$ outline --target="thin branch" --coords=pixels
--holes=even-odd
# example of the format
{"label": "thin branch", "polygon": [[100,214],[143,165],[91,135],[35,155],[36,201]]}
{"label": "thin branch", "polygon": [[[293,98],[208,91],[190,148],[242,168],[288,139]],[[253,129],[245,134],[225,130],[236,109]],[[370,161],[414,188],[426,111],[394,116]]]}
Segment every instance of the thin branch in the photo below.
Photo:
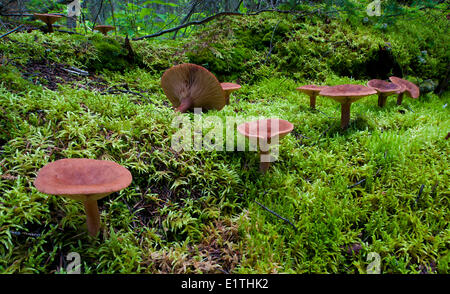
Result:
{"label": "thin branch", "polygon": [[55,31],[63,33],[72,34],[77,35],[84,36],[83,34],[76,32],[71,31],[63,30],[56,29]]}
{"label": "thin branch", "polygon": [[295,231],[297,231],[297,227],[291,222],[287,219],[281,216],[275,212],[266,207],[262,204],[256,201],[255,201],[257,204],[263,208],[277,217],[281,219],[289,224],[293,227]]}
{"label": "thin branch", "polygon": [[[186,27],[194,25],[200,25],[211,21],[216,18],[224,16],[234,15],[239,16],[250,16],[257,15],[264,12],[290,13],[297,13],[299,12],[304,13],[304,11],[290,11],[280,10],[269,9],[265,9],[250,13],[229,12],[231,11],[221,12],[205,18],[201,20],[185,23],[173,28],[165,30],[152,34],[132,39],[134,41],[141,40],[147,38],[151,38],[161,36],[161,35],[177,31]],[[309,14],[318,12],[314,11]]]}
{"label": "thin branch", "polygon": [[[181,24],[185,24],[190,18],[194,12],[197,6],[197,5],[201,2],[197,0],[196,2],[195,0],[191,7],[190,11],[188,13],[183,19],[181,22]],[[173,37],[174,41],[176,38],[176,36],[179,30],[176,30]]]}
{"label": "thin branch", "polygon": [[[32,13],[21,13],[23,14],[18,13],[14,13],[2,14],[0,12],[0,16],[9,17],[34,17],[34,14]],[[68,16],[60,13],[51,13],[54,15],[58,15],[63,17],[67,17]]]}
{"label": "thin branch", "polygon": [[419,190],[419,192],[416,198],[415,199],[415,203],[414,201],[415,206],[417,206],[419,199],[423,192],[424,186],[426,185],[422,184]]}
{"label": "thin branch", "polygon": [[265,64],[268,60],[269,59],[273,49],[273,40],[275,33],[276,29],[277,29],[279,24],[281,21],[280,19],[275,26],[273,31],[272,34],[270,42],[269,50],[266,56],[264,63]]}
{"label": "thin branch", "polygon": [[116,37],[117,35],[117,30],[115,17],[114,13],[114,9],[112,1],[113,0],[109,0],[110,5],[111,9],[112,18],[114,27],[116,27],[115,32]]}
{"label": "thin branch", "polygon": [[19,25],[19,26],[12,30],[0,36],[0,39],[7,36],[8,35],[15,32],[16,31],[22,28],[23,27],[25,26],[23,25]]}
{"label": "thin branch", "polygon": [[[349,189],[353,188],[365,182],[366,180],[366,178],[363,179],[352,185],[347,187]],[[382,168],[380,167],[377,171],[375,175],[374,174],[374,178],[377,177]]]}
{"label": "thin branch", "polygon": [[102,0],[100,4],[100,6],[95,18],[93,22],[92,30],[96,25],[96,22],[100,13],[102,9],[104,0]]}

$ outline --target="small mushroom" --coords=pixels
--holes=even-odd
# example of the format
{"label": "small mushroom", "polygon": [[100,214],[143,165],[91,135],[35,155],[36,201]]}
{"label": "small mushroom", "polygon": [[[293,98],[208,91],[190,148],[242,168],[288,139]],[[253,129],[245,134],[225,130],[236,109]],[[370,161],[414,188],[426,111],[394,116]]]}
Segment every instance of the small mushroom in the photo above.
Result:
{"label": "small mushroom", "polygon": [[98,233],[100,226],[100,216],[97,203],[97,200],[105,197],[114,192],[120,191],[130,185],[132,178],[131,173],[125,168],[115,162],[103,160],[85,159],[61,159],[48,164],[40,169],[34,182],[35,187],[42,193],[67,197],[76,200],[83,201],[87,219],[87,226],[89,235],[94,236]]}
{"label": "small mushroom", "polygon": [[263,156],[267,157],[270,156],[270,152],[268,148],[272,141],[276,138],[280,139],[282,138],[292,131],[294,127],[293,124],[288,121],[280,119],[265,119],[261,120],[258,120],[241,124],[237,128],[240,134],[241,134],[249,139],[253,138],[257,139],[257,143],[259,151],[260,159],[260,170],[263,174],[269,169],[270,165],[270,161],[263,160]]}
{"label": "small mushroom", "polygon": [[221,83],[222,88],[225,94],[226,104],[229,105],[229,97],[231,93],[232,92],[237,90],[241,88],[242,87],[238,84],[232,83]]}
{"label": "small mushroom", "polygon": [[375,79],[371,80],[367,83],[368,87],[369,87],[377,91],[378,95],[378,106],[380,107],[384,107],[386,103],[388,95],[389,96],[390,95],[399,93],[400,90],[401,92],[403,88],[404,87],[397,84],[378,79]]}
{"label": "small mushroom", "polygon": [[345,85],[330,86],[320,91],[319,95],[331,98],[332,99],[341,104],[341,129],[345,130],[348,126],[350,121],[350,108],[352,103],[366,96],[372,95],[377,93],[374,89],[361,85],[343,84]]}
{"label": "small mushroom", "polygon": [[106,36],[109,31],[115,30],[115,27],[114,26],[104,25],[98,25],[94,27],[94,30],[98,30],[99,31],[104,35]]}
{"label": "small mushroom", "polygon": [[316,109],[316,98],[319,93],[322,89],[326,88],[327,86],[307,85],[296,88],[297,91],[304,93],[310,97],[310,106],[312,109]]}
{"label": "small mushroom", "polygon": [[398,92],[397,105],[401,105],[402,103],[403,97],[406,92],[407,96],[411,98],[416,99],[420,96],[420,90],[418,86],[411,82],[394,76],[393,76],[389,78],[393,83],[400,85],[404,87],[404,90]]}
{"label": "small mushroom", "polygon": [[165,94],[174,106],[176,111],[183,113],[190,109],[195,108],[214,109],[221,110],[226,104],[224,92],[218,80],[213,74],[203,67],[198,65],[186,63],[184,64],[176,65],[166,71],[161,78],[161,85]]}
{"label": "small mushroom", "polygon": [[54,23],[62,17],[61,15],[45,14],[41,14],[35,13],[34,16],[42,21],[47,24],[48,32],[50,33],[54,33],[53,24]]}

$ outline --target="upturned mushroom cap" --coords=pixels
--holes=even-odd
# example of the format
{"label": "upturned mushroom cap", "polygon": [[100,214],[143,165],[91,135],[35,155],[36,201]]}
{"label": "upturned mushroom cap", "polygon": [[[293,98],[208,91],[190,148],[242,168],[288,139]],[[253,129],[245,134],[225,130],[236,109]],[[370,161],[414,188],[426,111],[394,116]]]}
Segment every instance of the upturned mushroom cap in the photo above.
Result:
{"label": "upturned mushroom cap", "polygon": [[241,124],[237,128],[238,132],[249,139],[253,138],[257,139],[257,144],[259,149],[260,157],[260,163],[259,170],[263,173],[267,172],[270,166],[271,161],[271,156],[269,150],[265,148],[269,146],[266,144],[271,144],[273,138],[281,139],[282,138],[292,131],[294,127],[293,124],[285,120],[279,119],[264,119],[262,120],[258,120]]}
{"label": "upturned mushroom cap", "polygon": [[62,17],[63,16],[58,15],[48,14],[41,14],[35,13],[34,16],[35,17],[43,21],[44,23],[52,25],[50,24],[52,24]]}
{"label": "upturned mushroom cap", "polygon": [[394,76],[393,76],[389,78],[393,83],[401,85],[405,87],[405,92],[410,98],[417,99],[420,95],[420,90],[418,86],[411,82]]}
{"label": "upturned mushroom cap", "polygon": [[38,191],[46,194],[63,196],[77,200],[98,200],[112,193],[123,189],[130,185],[132,178],[131,173],[125,168],[114,162],[105,160],[83,159],[61,159],[48,164],[39,170],[34,184]]}
{"label": "upturned mushroom cap", "polygon": [[388,82],[383,80],[376,79],[372,79],[374,80],[371,80],[367,83],[368,87],[369,87],[375,90],[379,93],[387,95],[395,94],[402,90],[404,88],[403,87],[395,83]]}
{"label": "upturned mushroom cap", "polygon": [[206,109],[214,109],[221,110],[226,104],[224,92],[218,80],[213,74],[203,67],[198,65],[186,63],[174,66],[166,71],[161,78],[161,85],[166,96],[170,100],[174,107],[178,108],[182,104],[189,108],[200,107]]}
{"label": "upturned mushroom cap", "polygon": [[321,90],[326,88],[327,86],[308,85],[307,85],[303,85],[305,86],[302,86],[295,89],[297,90],[308,95],[318,94]]}
{"label": "upturned mushroom cap", "polygon": [[344,85],[330,86],[323,89],[318,94],[322,96],[328,97],[340,103],[344,103],[348,102],[352,103],[366,96],[377,94],[377,91],[371,88],[362,85],[346,84],[342,84]]}
{"label": "upturned mushroom cap", "polygon": [[94,30],[98,30],[99,31],[103,34],[106,35],[107,33],[108,32],[115,29],[115,27],[114,26],[104,25],[98,25],[94,27]]}
{"label": "upturned mushroom cap", "polygon": [[243,135],[248,138],[256,138],[265,140],[269,140],[277,136],[281,139],[281,138],[285,136],[292,131],[294,127],[293,124],[288,121],[281,119],[262,119],[264,120],[259,120],[245,123],[241,124],[237,127],[238,131]]}

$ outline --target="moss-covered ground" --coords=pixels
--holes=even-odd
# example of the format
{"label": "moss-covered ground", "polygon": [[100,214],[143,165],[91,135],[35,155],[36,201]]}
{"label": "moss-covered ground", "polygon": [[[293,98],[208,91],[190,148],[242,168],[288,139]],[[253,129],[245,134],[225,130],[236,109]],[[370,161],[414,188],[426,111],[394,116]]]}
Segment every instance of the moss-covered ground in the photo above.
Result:
{"label": "moss-covered ground", "polygon": [[[132,42],[135,60],[129,60],[122,37],[78,36],[59,33],[45,34],[38,31],[15,33],[0,40],[0,243],[0,273],[65,273],[68,252],[80,253],[83,273],[367,273],[369,252],[381,256],[381,273],[448,273],[450,232],[449,223],[449,140],[445,139],[450,129],[450,93],[433,94],[424,81],[437,85],[442,79],[448,66],[448,29],[441,26],[446,17],[425,15],[413,21],[399,20],[395,28],[381,31],[337,19],[266,15],[243,18],[225,18],[212,23],[204,30],[184,40],[153,40]],[[161,74],[169,67],[180,62],[193,62],[207,67],[223,82],[239,82],[243,87],[231,95],[231,104],[220,111],[209,111],[198,116],[193,113],[182,114],[190,120],[235,117],[244,121],[253,117],[278,117],[294,123],[294,131],[282,139],[279,158],[265,175],[259,174],[257,153],[246,151],[176,151],[171,148],[171,138],[177,130],[172,123],[176,115],[160,87]],[[87,236],[83,206],[80,202],[39,193],[32,184],[39,169],[49,162],[68,157],[113,160],[129,169],[133,176],[132,185],[99,201],[102,229],[97,239]],[[350,128],[341,132],[339,104],[319,96],[316,111],[309,109],[309,98],[294,89],[307,83],[334,85],[345,83],[366,84],[370,78],[386,78],[396,72],[421,85],[422,94],[419,99],[407,99],[398,107],[394,97],[390,97],[385,108],[378,108],[376,94],[352,104]],[[73,66],[90,72],[88,77],[71,74],[65,70]]]}

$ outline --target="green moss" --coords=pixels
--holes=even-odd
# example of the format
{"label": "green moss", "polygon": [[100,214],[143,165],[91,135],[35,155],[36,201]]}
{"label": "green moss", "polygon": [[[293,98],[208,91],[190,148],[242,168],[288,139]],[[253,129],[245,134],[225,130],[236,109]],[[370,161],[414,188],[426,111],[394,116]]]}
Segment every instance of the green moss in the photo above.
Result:
{"label": "green moss", "polygon": [[25,80],[22,76],[21,72],[15,67],[11,65],[7,65],[5,66],[1,66],[0,77],[0,84],[11,91],[16,92],[22,92],[31,90],[38,89],[38,87],[34,85],[31,81]]}
{"label": "green moss", "polygon": [[[61,273],[60,260],[69,252],[81,253],[83,273],[281,273],[367,273],[369,252],[379,253],[383,273],[419,273],[426,267],[429,272],[446,273],[448,269],[448,156],[449,140],[445,140],[450,124],[448,117],[449,92],[439,97],[430,91],[417,99],[405,98],[402,106],[397,106],[394,97],[389,97],[385,109],[378,108],[376,94],[352,103],[350,128],[341,132],[339,104],[322,96],[317,99],[318,112],[309,109],[309,97],[294,90],[306,81],[326,85],[349,83],[366,84],[371,74],[370,65],[384,59],[380,52],[388,51],[409,80],[423,84],[423,89],[433,87],[426,78],[437,68],[436,77],[442,79],[441,64],[447,56],[439,44],[427,38],[407,47],[413,32],[403,35],[388,28],[383,32],[368,26],[362,28],[336,19],[326,21],[320,17],[300,18],[284,15],[263,14],[259,16],[225,18],[209,24],[188,39],[172,40],[145,40],[131,43],[143,67],[135,67],[125,59],[127,52],[123,50],[123,38],[32,33],[12,34],[0,42],[2,58],[9,64],[0,71],[0,254],[0,271],[6,273]],[[202,119],[236,117],[244,121],[263,116],[284,118],[294,124],[294,130],[282,140],[279,159],[263,177],[258,171],[258,157],[255,152],[197,151],[174,151],[171,147],[172,136],[178,130],[171,124],[176,116],[160,86],[161,72],[179,62],[195,62],[206,66],[223,81],[240,80],[243,88],[231,95],[231,103],[221,110],[202,113]],[[99,239],[93,241],[86,233],[84,212],[82,203],[38,192],[32,183],[39,169],[49,162],[66,157],[114,160],[129,169],[133,176],[132,185],[99,201],[102,228]],[[62,84],[54,91],[43,89],[22,78],[22,66],[35,59],[47,59],[50,64],[57,62],[100,71],[107,87],[130,90],[115,94],[89,89],[96,80],[82,79],[73,84]],[[427,65],[416,65],[416,52],[425,49],[428,53]],[[296,228],[263,209],[256,201],[289,220]],[[404,21],[420,27],[420,20]],[[348,251],[353,245],[361,249],[357,252]],[[109,65],[107,57],[117,56]],[[421,34],[424,39],[429,31],[425,29]],[[184,114],[191,122],[193,114]],[[40,233],[31,237],[23,233]]]}
{"label": "green moss", "polygon": [[96,58],[90,59],[87,63],[88,68],[95,71],[99,72],[103,70],[118,71],[122,71],[128,67],[133,66],[132,61],[127,58],[128,52],[124,47],[124,43],[121,43],[117,40],[112,37],[94,36],[89,39],[91,43],[96,53]]}

